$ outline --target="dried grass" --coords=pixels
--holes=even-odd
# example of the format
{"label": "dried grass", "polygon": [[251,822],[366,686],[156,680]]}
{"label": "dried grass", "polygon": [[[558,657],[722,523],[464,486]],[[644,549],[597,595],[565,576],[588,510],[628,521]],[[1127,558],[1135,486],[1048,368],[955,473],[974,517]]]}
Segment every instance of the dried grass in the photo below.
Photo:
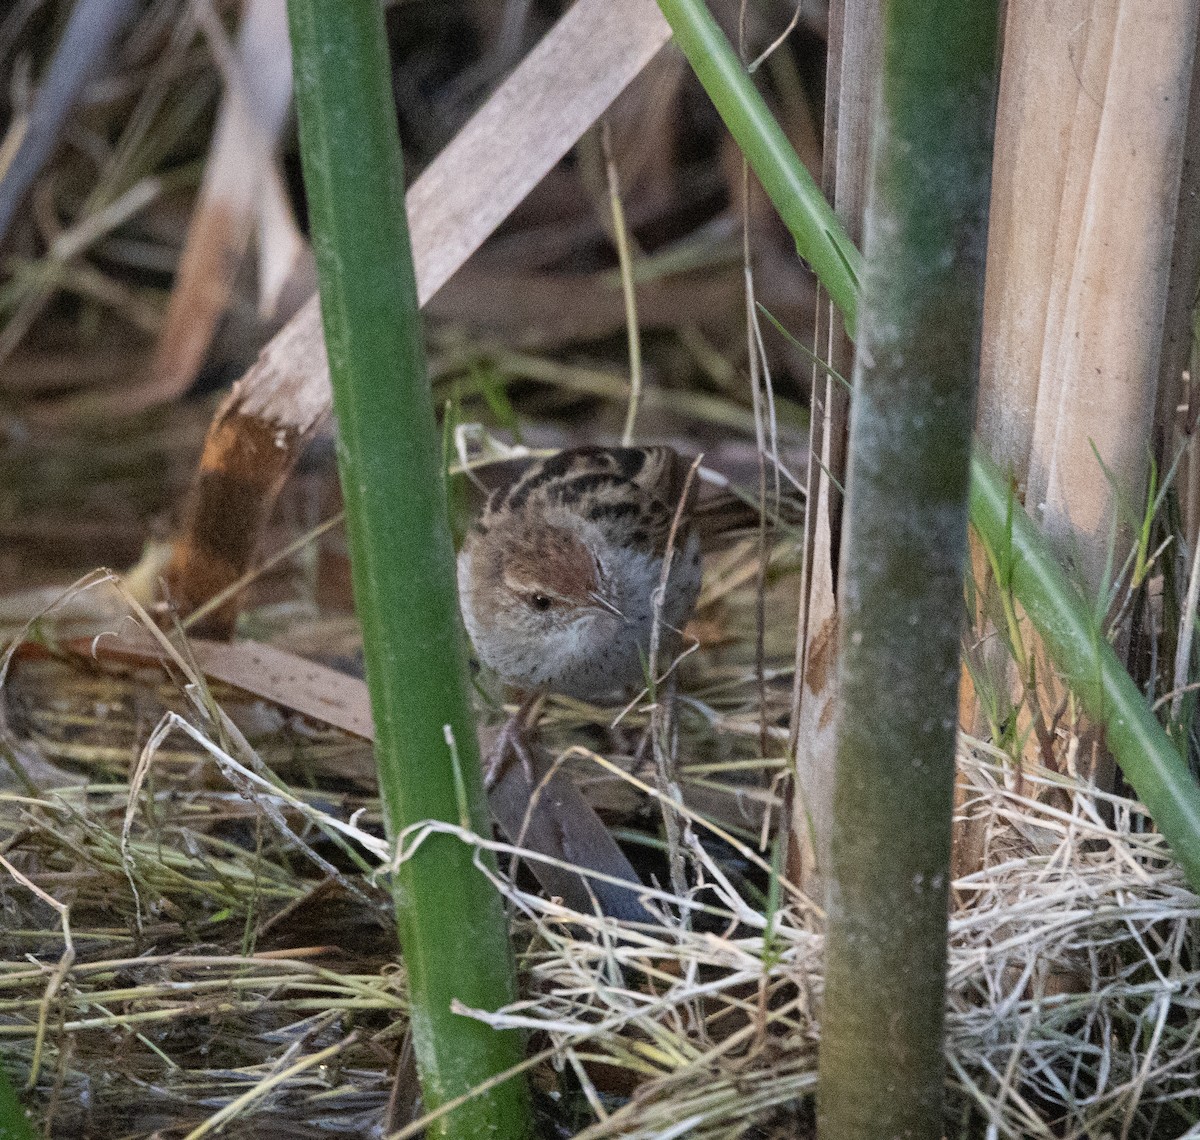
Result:
{"label": "dried grass", "polygon": [[[49,1136],[396,1136],[413,1134],[403,965],[398,962],[369,748],[197,680],[178,687],[156,675],[89,672],[52,658],[20,661],[0,700],[0,1054],[12,1073],[30,1083]],[[530,1067],[546,1134],[658,1138],[808,1135],[811,1129],[823,944],[820,908],[790,886],[771,907],[769,842],[787,738],[796,605],[796,552],[781,543],[766,570],[768,620],[764,636],[765,707],[759,708],[754,658],[757,564],[753,542],[708,560],[702,607],[713,638],[680,672],[677,832],[691,884],[685,897],[648,889],[663,926],[626,927],[531,894],[523,874],[495,879],[512,908],[523,999],[489,1020],[530,1030]],[[963,739],[960,760],[970,815],[984,836],[982,868],[956,882],[949,945],[947,1136],[1200,1137],[1200,905],[1136,804],[1048,771],[1023,770],[985,743]],[[141,342],[158,327],[157,302],[128,284],[139,263],[170,269],[181,225],[163,204],[167,157],[180,148],[195,157],[217,88],[205,50],[177,0],[154,0],[93,118],[115,141],[97,160],[81,150],[59,174],[55,233],[38,220],[42,254],[13,268],[1,306],[0,356],[13,351],[65,287],[85,295],[89,311],[120,314]],[[590,707],[561,699],[549,703],[542,735],[594,801],[646,847],[663,799],[647,783],[649,709],[632,709],[616,730]],[[498,346],[460,345],[447,334],[434,359],[439,394],[468,385],[483,363],[504,379],[535,382],[573,410],[580,397],[622,405],[628,388],[621,374]],[[643,417],[673,429],[677,414],[751,435],[754,416],[725,394],[649,385]],[[737,371],[688,324],[679,341],[729,389]],[[554,411],[551,397],[525,395],[521,419]],[[31,372],[23,394],[76,386]],[[781,426],[796,431],[795,411],[781,401]],[[486,838],[507,868],[513,849]],[[198,171],[184,166],[170,180],[191,183]],[[135,372],[123,354],[117,384]],[[29,778],[6,782],[8,765]],[[328,649],[328,631],[308,639]]]}
{"label": "dried grass", "polygon": [[[0,893],[6,916],[0,943],[0,1042],[9,1067],[32,1080],[54,1135],[205,1135],[223,1124],[234,1135],[381,1135],[406,1027],[403,970],[396,965],[386,894],[377,888],[390,860],[373,800],[325,781],[304,748],[329,749],[323,734],[296,734],[281,748],[277,721],[255,739],[297,785],[317,773],[318,788],[284,787],[255,750],[210,694],[176,692],[144,678],[82,677],[64,665],[19,666],[5,695],[16,716],[6,743],[63,765],[134,773],[88,784],[0,794],[0,853],[8,866]],[[983,869],[956,882],[949,946],[949,1136],[1193,1136],[1200,1116],[1200,981],[1194,931],[1200,905],[1137,805],[1048,772],[1022,772],[984,743],[964,739],[959,763],[971,793],[964,809],[985,831]],[[569,911],[505,876],[495,882],[511,904],[520,956],[523,1000],[487,1021],[529,1029],[535,1084],[560,1134],[656,1138],[803,1135],[811,1125],[822,957],[819,908],[790,888],[773,914],[753,888],[770,862],[753,841],[774,796],[761,778],[741,790],[758,801],[741,828],[721,829],[714,812],[686,808],[679,821],[693,885],[684,899],[659,888],[646,893],[665,925],[636,928]],[[711,704],[692,696],[682,710],[685,756],[729,755],[689,773],[694,782],[744,780],[758,725],[741,704],[754,682],[731,669],[723,704],[709,674]],[[607,759],[577,745],[569,763],[619,785],[643,807],[654,793],[630,773],[631,757]],[[549,734],[570,738],[585,712],[562,704]],[[57,730],[46,724],[58,684]]]}

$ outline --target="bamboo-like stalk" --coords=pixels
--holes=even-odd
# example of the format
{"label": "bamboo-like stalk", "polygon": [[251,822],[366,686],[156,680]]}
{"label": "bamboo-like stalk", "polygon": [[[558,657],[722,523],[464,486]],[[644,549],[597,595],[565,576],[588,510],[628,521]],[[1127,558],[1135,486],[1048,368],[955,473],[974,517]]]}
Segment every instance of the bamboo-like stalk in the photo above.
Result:
{"label": "bamboo-like stalk", "polygon": [[0,1068],[0,1140],[34,1140],[35,1133],[22,1105],[3,1068]]}
{"label": "bamboo-like stalk", "polygon": [[839,1139],[941,1136],[946,938],[970,464],[980,346],[996,76],[998,15],[995,2],[962,4],[957,0],[889,0],[884,9],[882,89],[877,111],[865,225],[865,271],[851,409],[847,496],[841,561],[838,731],[818,1103],[818,1134]]}
{"label": "bamboo-like stalk", "polygon": [[[1133,698],[1142,699],[1127,672],[1107,661],[1111,650],[1097,631],[1086,635],[1085,614],[1070,618],[1071,636],[1054,632],[1056,599],[1073,596],[1048,546],[994,467],[980,457],[971,468],[971,524],[994,547],[1006,549],[1004,536],[1013,531],[1008,588],[1050,648],[1055,667],[1076,686],[1092,681],[1087,712],[1107,729],[1109,746],[1196,890],[1200,891],[1200,787],[1147,707],[1130,720]],[[658,0],[679,42],[697,74],[705,67],[706,89],[738,145],[749,157],[780,215],[788,218],[800,252],[816,267],[815,246],[825,245],[828,252],[853,248],[833,213],[822,214],[818,204],[809,202],[801,208],[787,199],[790,194],[821,196],[814,183],[781,172],[769,173],[772,164],[797,162],[793,151],[789,160],[778,146],[778,126],[750,82],[725,83],[738,67],[736,54],[700,0]],[[852,327],[858,304],[857,282],[851,267],[858,260],[824,256],[820,279]],[[821,217],[821,224],[806,229],[802,219]],[[703,57],[720,54],[725,61],[716,67]]]}
{"label": "bamboo-like stalk", "polygon": [[[390,838],[424,818],[462,822],[483,834],[488,826],[475,731],[465,687],[465,656],[460,638],[440,447],[425,365],[404,201],[404,187],[382,12],[375,0],[288,0],[302,160],[319,276],[321,305],[339,435],[339,469],[345,502],[356,605],[363,631],[367,679],[371,695],[381,796]],[[514,998],[513,966],[501,901],[473,860],[473,848],[445,834],[428,836],[394,878],[397,922],[409,985],[413,1039],[426,1108],[435,1109],[521,1061],[522,1039],[451,1011],[451,1001],[492,1011]],[[530,1129],[524,1081],[512,1078],[467,1101],[432,1125],[430,1135],[520,1137]]]}
{"label": "bamboo-like stalk", "polygon": [[[1185,140],[1189,89],[1200,9],[1194,0],[1079,0],[1047,6],[1036,0],[1013,0],[1007,5],[1005,63],[997,137],[997,184],[992,231],[979,425],[1001,467],[1010,470],[1038,511],[1039,527],[1094,597],[1109,590],[1113,571],[1133,544],[1146,493],[1159,365]],[[1043,704],[1053,710],[1059,696],[1050,691]]]}
{"label": "bamboo-like stalk", "polygon": [[[1137,586],[1146,573],[1144,546],[1125,574],[1121,564],[1141,538],[1152,453],[1162,473],[1172,468],[1178,445],[1170,429],[1188,420],[1176,410],[1188,401],[1185,375],[1200,244],[1188,239],[1196,186],[1181,185],[1181,171],[1200,142],[1200,114],[1186,126],[1200,7],[1192,0],[1078,0],[1047,6],[1036,0],[1012,0],[1007,5],[997,127],[978,425],[992,458],[1015,481],[1025,502],[1036,504],[1038,525],[1098,607],[1109,607],[1112,640],[1123,659],[1141,622]],[[1027,628],[1013,661],[1010,638],[989,636],[987,615],[997,611],[994,586],[975,553],[980,636],[972,653],[971,674],[983,680],[982,700],[963,703],[968,717],[1009,722],[1008,746],[1041,763],[1054,713],[1067,695],[1038,638]],[[1082,769],[1104,791],[1115,777],[1110,750],[1098,746],[1096,725],[1077,721]],[[1171,557],[1167,557],[1166,625],[1176,624]],[[1173,629],[1156,648],[1159,658],[1172,656]],[[1188,482],[1182,468],[1173,483],[1186,504]]]}

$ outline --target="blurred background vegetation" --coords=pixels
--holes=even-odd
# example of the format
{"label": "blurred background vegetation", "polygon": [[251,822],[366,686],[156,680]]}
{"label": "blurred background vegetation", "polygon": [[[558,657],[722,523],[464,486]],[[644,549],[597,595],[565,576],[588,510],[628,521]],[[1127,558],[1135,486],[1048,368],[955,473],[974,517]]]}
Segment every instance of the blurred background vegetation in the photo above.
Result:
{"label": "blurred background vegetation", "polygon": [[[0,1054],[53,1136],[256,1136],[392,1135],[421,1113],[389,898],[376,882],[382,825],[371,746],[363,734],[212,678],[185,652],[164,669],[132,656],[94,659],[87,636],[128,621],[139,600],[170,625],[159,583],[181,533],[194,538],[205,437],[230,389],[316,287],[300,177],[283,4],[276,0],[14,0],[0,15],[0,626],[15,647],[0,671],[0,852],[25,879],[0,876]],[[547,704],[542,737],[646,881],[666,885],[682,842],[691,895],[666,899],[674,923],[616,942],[597,917],[563,910],[502,850],[518,966],[538,1126],[545,1136],[806,1136],[812,1133],[823,946],[820,892],[790,841],[788,770],[797,745],[826,752],[834,661],[819,607],[796,657],[804,543],[785,529],[762,549],[753,537],[710,557],[676,709],[680,833],[672,840],[656,790],[652,709],[614,715],[561,697]],[[627,415],[630,357],[605,150],[611,154],[631,244],[645,383],[636,439],[671,443],[753,490],[767,449],[806,487],[814,328],[826,302],[681,54],[664,50],[423,310],[434,403],[443,414],[449,462],[457,426],[478,423],[503,441],[538,448],[617,440]],[[963,710],[948,983],[948,1135],[1178,1137],[1200,1122],[1195,896],[1037,649],[976,550]],[[1196,672],[1186,589],[1200,516],[1188,454],[1165,493],[1165,473],[1192,440],[1194,283],[1173,293],[1178,331],[1143,438],[1112,414],[1137,468],[1116,521],[1117,485],[1076,463],[1083,494],[1111,500],[1082,563],[1114,562],[1083,591],[1148,695],[1189,754]],[[340,510],[331,427],[317,426],[260,525],[252,502],[227,513],[211,544],[248,538],[259,569],[238,605],[237,633],[352,674],[362,663],[344,538],[338,525],[311,534]],[[549,0],[398,0],[385,6],[406,172],[410,186],[570,5]],[[828,42],[851,3],[714,0],[711,4],[806,167],[828,191],[834,151],[826,135]],[[1053,415],[996,382],[1027,346],[985,343],[983,435],[998,447]],[[842,43],[842,142],[858,122],[838,206],[858,239],[870,53],[859,74],[853,33]],[[1022,150],[1021,121],[1036,117],[1011,91],[1001,101],[1002,172],[1045,162],[1045,147]],[[842,450],[836,437],[818,457],[828,511],[826,601],[832,608]],[[1059,219],[1021,196],[1062,191],[1062,181],[1023,176],[993,199],[993,219]],[[1051,260],[1041,232],[1009,295],[1045,313]],[[99,585],[27,624],[79,577],[102,565],[126,572],[129,597],[101,602]],[[771,395],[777,442],[759,447],[755,390]],[[1040,38],[1082,59],[1078,22]],[[453,506],[460,527],[479,489],[457,478]],[[498,692],[478,700],[485,738],[501,714]],[[834,333],[833,362],[849,374],[849,343]],[[1152,445],[1158,465],[1148,496],[1139,489]],[[845,412],[840,380],[815,382]],[[748,310],[760,314],[761,353],[747,332]],[[1038,23],[1005,51],[1038,47]],[[1099,32],[1089,66],[1108,66]]]}
{"label": "blurred background vegetation", "polygon": [[[237,50],[237,4],[131,3],[110,54],[91,38],[72,65],[95,73],[53,133],[52,149],[8,223],[0,298],[0,392],[3,434],[0,569],[10,588],[72,579],[98,563],[135,563],[147,538],[171,530],[218,390],[240,374],[314,286],[292,116],[271,111],[279,186],[246,202],[229,192],[230,223],[221,233],[198,222],[202,188],[250,179],[246,148],[265,141],[251,132],[225,152],[213,147],[226,72]],[[600,131],[592,130],[426,309],[436,402],[453,401],[455,414],[543,444],[600,439],[620,432],[628,354]],[[681,56],[664,52],[607,115],[628,226],[635,244],[647,392],[639,434],[705,448],[720,442],[753,471],[737,441],[752,440],[742,275],[741,160]],[[563,9],[554,3],[410,3],[388,6],[398,112],[410,184]],[[763,63],[758,77],[801,156],[819,175],[824,55],[822,5],[802,5],[796,29]],[[75,5],[20,2],[0,23],[1,112],[10,124],[5,157],[12,161],[23,124],[50,130],[30,114],[35,83],[44,73]],[[810,341],[815,287],[774,213],[756,192],[751,229],[760,300],[797,338]],[[763,323],[772,357],[780,427],[793,453],[805,443],[808,366],[804,356]],[[753,59],[787,28],[794,12],[783,2],[747,9],[744,50]],[[291,489],[281,508],[312,519],[321,495],[311,480],[307,496]],[[290,73],[264,73],[263,102],[286,98]],[[268,24],[259,52],[286,54],[285,29]],[[181,284],[175,273],[188,240],[192,279]],[[716,7],[727,27],[737,27],[737,4]]]}

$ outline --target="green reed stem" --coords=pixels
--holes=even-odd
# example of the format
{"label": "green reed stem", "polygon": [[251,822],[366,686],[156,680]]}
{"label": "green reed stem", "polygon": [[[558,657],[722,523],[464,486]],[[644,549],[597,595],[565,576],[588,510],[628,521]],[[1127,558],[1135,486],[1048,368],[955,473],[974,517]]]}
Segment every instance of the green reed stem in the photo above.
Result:
{"label": "green reed stem", "polygon": [[[339,470],[345,502],[356,606],[363,630],[367,678],[375,721],[380,789],[389,837],[424,818],[460,822],[460,796],[471,828],[483,835],[488,827],[475,729],[466,689],[466,659],[460,639],[440,446],[426,369],[404,200],[404,182],[381,6],[374,0],[288,0],[300,138],[337,422]],[[522,1060],[522,1039],[451,1011],[451,1001],[492,1011],[514,999],[513,965],[501,900],[474,861],[474,848],[444,834],[430,836],[402,866],[393,880],[398,929],[409,983],[412,1031],[426,1109],[434,1109]],[[431,1135],[521,1138],[530,1130],[527,1096],[523,1080],[512,1078],[442,1117]]]}

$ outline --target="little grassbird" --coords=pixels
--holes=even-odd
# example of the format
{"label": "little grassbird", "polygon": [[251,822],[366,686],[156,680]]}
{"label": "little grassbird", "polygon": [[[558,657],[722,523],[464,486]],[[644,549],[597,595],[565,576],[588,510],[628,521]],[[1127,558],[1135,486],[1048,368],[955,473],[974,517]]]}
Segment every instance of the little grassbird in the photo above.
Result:
{"label": "little grassbird", "polygon": [[[511,487],[493,492],[483,513],[469,533],[458,557],[458,581],[463,620],[480,660],[508,684],[527,692],[556,692],[596,702],[622,699],[643,687],[655,620],[659,621],[660,670],[680,648],[680,631],[693,611],[701,583],[700,541],[691,519],[695,488],[687,484],[688,465],[669,447],[623,448],[582,447],[563,451],[531,467]],[[660,606],[655,604],[668,547],[672,560]]]}

